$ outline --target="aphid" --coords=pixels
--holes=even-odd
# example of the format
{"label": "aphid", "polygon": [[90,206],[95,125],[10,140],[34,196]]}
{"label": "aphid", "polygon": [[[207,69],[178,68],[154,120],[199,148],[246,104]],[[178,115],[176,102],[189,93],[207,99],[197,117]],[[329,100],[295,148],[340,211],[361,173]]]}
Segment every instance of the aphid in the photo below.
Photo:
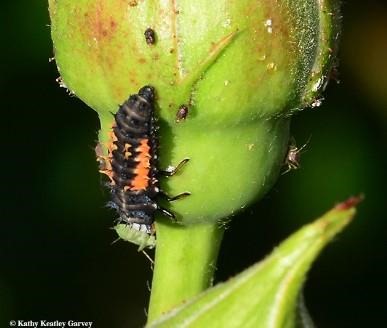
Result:
{"label": "aphid", "polygon": [[124,224],[117,224],[114,228],[118,235],[120,239],[128,241],[136,244],[139,246],[138,250],[140,251],[146,248],[154,248],[156,244],[156,240],[155,235],[147,231],[143,231],[146,229],[146,225],[142,224],[135,224],[130,225]]}
{"label": "aphid", "polygon": [[302,147],[298,148],[293,137],[291,140],[289,143],[288,150],[287,154],[285,158],[284,165],[288,168],[281,174],[285,174],[292,170],[296,170],[300,168],[300,155],[302,150],[306,147],[309,142],[309,139]]}
{"label": "aphid", "polygon": [[176,113],[176,117],[175,119],[176,123],[180,123],[180,122],[185,120],[187,118],[189,109],[187,105],[181,105]]}
{"label": "aphid", "polygon": [[119,213],[118,223],[127,225],[130,229],[135,243],[145,245],[147,241],[142,240],[155,233],[153,225],[155,212],[159,211],[172,219],[176,218],[174,214],[160,206],[156,200],[158,196],[165,196],[169,202],[191,194],[184,192],[174,197],[170,197],[160,190],[158,177],[162,174],[168,176],[174,175],[189,159],[185,159],[176,167],[170,167],[164,171],[158,170],[158,158],[157,121],[154,114],[154,87],[146,86],[139,90],[138,94],[131,95],[127,101],[120,106],[116,114],[110,137],[110,141],[107,146],[108,150],[107,156],[103,156],[99,147],[97,149],[97,159],[100,164],[100,172],[108,176],[111,195],[111,201],[107,204]]}
{"label": "aphid", "polygon": [[146,42],[148,45],[152,45],[155,44],[156,40],[156,36],[155,31],[151,28],[147,28],[144,33],[145,38]]}

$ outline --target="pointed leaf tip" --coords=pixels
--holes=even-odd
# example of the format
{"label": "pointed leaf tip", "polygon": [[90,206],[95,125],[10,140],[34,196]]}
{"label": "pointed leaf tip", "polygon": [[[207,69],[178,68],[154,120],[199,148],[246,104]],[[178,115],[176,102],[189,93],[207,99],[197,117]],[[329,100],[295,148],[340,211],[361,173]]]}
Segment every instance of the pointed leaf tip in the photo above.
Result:
{"label": "pointed leaf tip", "polygon": [[283,242],[265,259],[224,283],[219,284],[161,317],[156,321],[150,323],[147,327],[199,327],[226,328],[230,327],[279,328],[291,328],[296,326],[296,320],[297,302],[299,294],[311,265],[326,244],[349,223],[355,212],[355,206],[362,200],[362,196],[352,197],[336,206],[314,222],[303,227]]}
{"label": "pointed leaf tip", "polygon": [[347,199],[347,200],[336,205],[335,208],[338,210],[346,210],[355,207],[361,202],[364,200],[364,196],[365,195],[361,194],[357,196],[353,196]]}

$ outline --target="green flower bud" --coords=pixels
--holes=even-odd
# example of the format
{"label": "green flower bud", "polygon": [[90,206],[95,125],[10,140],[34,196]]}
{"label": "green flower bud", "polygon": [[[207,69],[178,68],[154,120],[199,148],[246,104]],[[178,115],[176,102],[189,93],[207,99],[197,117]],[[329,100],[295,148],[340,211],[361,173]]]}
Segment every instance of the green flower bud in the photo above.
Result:
{"label": "green flower bud", "polygon": [[[56,62],[63,82],[69,90],[98,112],[101,121],[100,142],[105,147],[113,121],[112,115],[125,100],[145,85],[153,85],[157,94],[157,114],[160,124],[160,168],[178,164],[183,158],[190,158],[190,162],[175,176],[161,182],[163,189],[172,195],[189,190],[192,195],[169,205],[183,223],[213,222],[230,215],[264,194],[274,182],[283,164],[288,145],[290,116],[294,112],[316,102],[325,84],[335,49],[337,9],[330,1],[294,0],[289,1],[249,0],[231,1],[227,0],[211,1],[204,0],[154,1],[50,0],[49,5]],[[184,105],[186,118],[175,120],[179,110]]]}

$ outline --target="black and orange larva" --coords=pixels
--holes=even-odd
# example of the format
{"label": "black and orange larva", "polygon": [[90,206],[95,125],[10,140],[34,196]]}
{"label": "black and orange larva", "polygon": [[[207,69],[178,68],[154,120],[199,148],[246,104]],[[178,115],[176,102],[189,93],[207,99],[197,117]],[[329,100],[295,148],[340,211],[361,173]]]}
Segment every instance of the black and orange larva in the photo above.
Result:
{"label": "black and orange larva", "polygon": [[185,159],[176,167],[169,167],[164,171],[158,169],[158,144],[157,133],[158,129],[157,120],[154,114],[154,102],[155,94],[152,86],[143,86],[138,93],[130,96],[128,100],[121,105],[116,113],[108,145],[108,156],[102,156],[100,148],[97,152],[97,158],[100,163],[100,172],[108,176],[111,195],[109,206],[117,210],[119,215],[118,223],[123,223],[138,231],[150,234],[154,232],[153,224],[155,212],[158,211],[174,220],[174,214],[160,206],[157,201],[158,196],[165,196],[169,202],[190,194],[185,192],[173,197],[169,197],[160,189],[158,177],[162,175],[170,176],[176,173],[189,159]]}

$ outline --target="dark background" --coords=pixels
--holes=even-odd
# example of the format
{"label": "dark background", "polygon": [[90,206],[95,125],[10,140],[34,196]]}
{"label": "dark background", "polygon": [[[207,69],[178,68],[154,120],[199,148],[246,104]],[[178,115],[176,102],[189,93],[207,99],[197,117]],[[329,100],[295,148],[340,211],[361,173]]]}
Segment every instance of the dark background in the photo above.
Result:
{"label": "dark background", "polygon": [[[10,319],[94,320],[94,327],[138,327],[146,321],[144,313],[149,295],[147,283],[151,278],[150,262],[134,246],[121,242],[111,245],[116,236],[110,229],[113,215],[104,206],[106,199],[97,170],[93,149],[97,140],[98,121],[96,113],[77,99],[69,97],[54,81],[58,74],[54,63],[48,63],[48,58],[52,56],[47,5],[46,1],[3,1],[0,11],[1,33],[1,167],[1,197],[0,260],[0,327],[7,327]],[[325,95],[326,100],[320,108],[306,110],[293,119],[292,133],[300,145],[312,137],[302,157],[302,168],[281,177],[275,187],[263,200],[234,219],[227,231],[219,260],[217,278],[222,281],[234,275],[260,259],[289,234],[318,216],[339,201],[355,194],[364,193],[366,197],[354,222],[331,244],[314,265],[305,287],[306,301],[318,327],[381,327],[387,324],[387,261],[386,232],[387,228],[385,180],[387,140],[387,9],[383,1],[352,1],[343,4],[344,28],[340,57],[340,84],[331,83]]]}

